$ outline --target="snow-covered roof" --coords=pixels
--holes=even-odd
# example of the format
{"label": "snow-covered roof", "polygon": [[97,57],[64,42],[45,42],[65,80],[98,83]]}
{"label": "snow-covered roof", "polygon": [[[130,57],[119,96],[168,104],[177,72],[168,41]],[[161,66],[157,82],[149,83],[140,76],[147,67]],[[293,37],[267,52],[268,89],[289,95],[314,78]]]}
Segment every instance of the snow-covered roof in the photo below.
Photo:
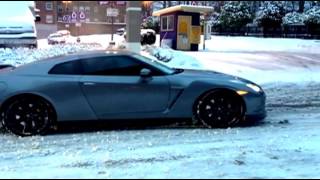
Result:
{"label": "snow-covered roof", "polygon": [[153,13],[153,16],[160,16],[160,15],[169,13],[178,11],[189,12],[204,13],[208,13],[214,11],[214,9],[213,7],[205,6],[201,6],[185,5],[179,5],[175,6],[160,10]]}

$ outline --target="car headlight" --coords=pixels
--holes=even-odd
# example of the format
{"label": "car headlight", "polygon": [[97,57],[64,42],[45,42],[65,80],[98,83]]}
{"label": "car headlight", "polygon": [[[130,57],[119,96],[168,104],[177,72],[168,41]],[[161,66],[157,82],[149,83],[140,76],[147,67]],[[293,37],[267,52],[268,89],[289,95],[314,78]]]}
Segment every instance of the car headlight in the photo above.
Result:
{"label": "car headlight", "polygon": [[256,92],[259,92],[263,90],[258,86],[253,84],[252,84],[246,84],[246,86],[250,88]]}

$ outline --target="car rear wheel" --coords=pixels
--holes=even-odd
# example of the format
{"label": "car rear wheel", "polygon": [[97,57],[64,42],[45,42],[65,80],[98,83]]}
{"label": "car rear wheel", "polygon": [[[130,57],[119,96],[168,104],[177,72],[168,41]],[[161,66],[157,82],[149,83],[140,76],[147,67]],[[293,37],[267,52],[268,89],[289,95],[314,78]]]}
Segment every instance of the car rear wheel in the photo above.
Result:
{"label": "car rear wheel", "polygon": [[231,127],[237,125],[244,117],[244,104],[242,99],[239,95],[234,92],[230,91],[224,91],[218,90],[220,91],[212,91],[204,95],[197,101],[195,105],[194,114],[197,120],[207,127],[210,128],[218,127],[219,128]]}
{"label": "car rear wheel", "polygon": [[17,135],[22,136],[29,136],[42,134],[46,132],[51,126],[55,119],[55,115],[54,111],[52,107],[48,102],[43,99],[35,97],[21,97],[13,100],[7,105],[5,107],[1,114],[3,126],[10,132]]}

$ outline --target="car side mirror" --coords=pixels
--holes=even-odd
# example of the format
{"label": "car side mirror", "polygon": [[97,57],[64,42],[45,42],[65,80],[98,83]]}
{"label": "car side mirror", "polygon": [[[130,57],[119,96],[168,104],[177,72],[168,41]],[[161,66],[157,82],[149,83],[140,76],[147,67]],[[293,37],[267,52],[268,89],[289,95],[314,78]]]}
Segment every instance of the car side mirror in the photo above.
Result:
{"label": "car side mirror", "polygon": [[40,22],[41,20],[41,19],[40,15],[36,15],[35,18],[35,22]]}
{"label": "car side mirror", "polygon": [[143,78],[147,78],[151,77],[151,70],[144,68],[140,71],[140,76]]}

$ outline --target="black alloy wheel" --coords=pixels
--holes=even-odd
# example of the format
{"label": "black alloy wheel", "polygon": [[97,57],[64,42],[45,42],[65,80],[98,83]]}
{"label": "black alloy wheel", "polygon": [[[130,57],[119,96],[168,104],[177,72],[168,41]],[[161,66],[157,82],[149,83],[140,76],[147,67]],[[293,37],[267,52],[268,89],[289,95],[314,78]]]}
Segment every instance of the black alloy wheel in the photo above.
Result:
{"label": "black alloy wheel", "polygon": [[23,97],[21,98],[17,98],[7,105],[1,113],[2,123],[5,128],[10,132],[17,135],[22,136],[29,136],[42,134],[46,132],[51,126],[55,119],[54,111],[51,105],[46,101],[40,98],[32,97]]}
{"label": "black alloy wheel", "polygon": [[204,125],[209,128],[213,128],[215,127],[222,128],[231,127],[237,125],[244,117],[244,104],[242,98],[234,92],[230,91],[221,91],[212,91],[206,94],[200,98],[197,102],[195,106],[194,112],[196,119],[200,121]]}

